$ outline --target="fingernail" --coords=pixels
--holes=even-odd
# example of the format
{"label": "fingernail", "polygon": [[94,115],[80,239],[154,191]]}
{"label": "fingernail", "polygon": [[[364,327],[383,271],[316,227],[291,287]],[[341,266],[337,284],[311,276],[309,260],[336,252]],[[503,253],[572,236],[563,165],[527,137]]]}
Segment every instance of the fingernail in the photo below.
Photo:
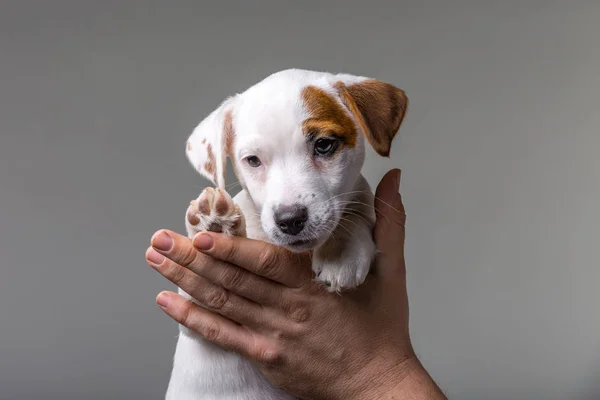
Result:
{"label": "fingernail", "polygon": [[165,257],[152,248],[150,248],[147,253],[147,260],[151,263],[157,266],[161,265],[164,261]]}
{"label": "fingernail", "polygon": [[157,249],[163,251],[168,251],[172,248],[173,244],[173,240],[163,231],[162,231],[156,235],[153,239],[152,242],[152,246]]}
{"label": "fingernail", "polygon": [[157,296],[156,302],[160,307],[165,308],[168,306],[169,302],[169,296],[167,293],[163,292]]}
{"label": "fingernail", "polygon": [[208,250],[213,247],[214,243],[213,239],[210,235],[203,233],[199,233],[196,237],[194,241],[194,246],[200,250]]}

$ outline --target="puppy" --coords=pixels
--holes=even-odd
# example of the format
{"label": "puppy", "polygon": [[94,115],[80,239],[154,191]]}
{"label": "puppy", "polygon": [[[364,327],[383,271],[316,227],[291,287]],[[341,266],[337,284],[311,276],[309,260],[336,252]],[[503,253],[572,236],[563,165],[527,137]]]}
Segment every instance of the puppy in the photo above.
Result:
{"label": "puppy", "polygon": [[[241,93],[227,99],[198,125],[187,140],[186,155],[197,171],[216,185],[217,189],[207,188],[191,203],[186,212],[186,228],[190,238],[200,231],[215,231],[267,241],[297,252],[313,251],[313,269],[316,279],[335,292],[356,287],[365,280],[377,251],[371,234],[375,219],[372,192],[361,171],[365,156],[365,139],[380,156],[388,157],[393,140],[404,118],[407,102],[404,92],[391,84],[360,76],[291,69],[273,74]],[[221,349],[181,325],[170,381],[166,396],[167,400],[281,400],[294,398],[268,383],[252,364],[236,354]],[[231,161],[242,190],[233,200],[224,190],[227,157]],[[191,300],[189,295],[180,289],[181,294]]]}

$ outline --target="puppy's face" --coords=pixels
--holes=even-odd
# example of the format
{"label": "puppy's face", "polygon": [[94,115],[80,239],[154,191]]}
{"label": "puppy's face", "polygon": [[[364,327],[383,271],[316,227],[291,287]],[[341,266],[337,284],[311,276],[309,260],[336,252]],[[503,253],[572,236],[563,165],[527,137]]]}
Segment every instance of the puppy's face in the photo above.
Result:
{"label": "puppy's face", "polygon": [[343,210],[351,199],[365,156],[365,137],[380,155],[388,156],[392,141],[402,121],[407,102],[403,92],[390,84],[366,78],[342,74],[338,75],[302,70],[287,70],[272,75],[240,94],[227,100],[198,126],[188,140],[187,150],[188,158],[199,171],[219,186],[224,187],[225,157],[230,157],[239,181],[252,199],[259,213],[262,227],[272,242],[296,251],[303,251],[318,247],[328,239],[339,223]]}

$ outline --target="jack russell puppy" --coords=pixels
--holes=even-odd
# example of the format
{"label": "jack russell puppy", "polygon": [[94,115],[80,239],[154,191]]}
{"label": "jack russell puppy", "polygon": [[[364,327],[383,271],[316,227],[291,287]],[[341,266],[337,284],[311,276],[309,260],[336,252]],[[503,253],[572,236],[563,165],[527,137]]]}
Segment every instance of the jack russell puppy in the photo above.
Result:
{"label": "jack russell puppy", "polygon": [[[189,206],[186,213],[186,227],[189,238],[201,231],[215,231],[267,241],[297,252],[313,251],[312,266],[316,279],[337,293],[361,285],[369,272],[377,250],[371,235],[375,220],[372,191],[361,172],[365,156],[365,138],[379,155],[388,157],[392,142],[403,120],[407,106],[407,98],[402,90],[388,83],[360,76],[291,69],[275,73],[241,93],[227,99],[198,125],[187,140],[186,155],[195,169],[218,187],[205,189]],[[282,400],[295,398],[268,383],[250,362],[207,341],[181,325],[166,400]],[[225,191],[226,158],[230,159],[243,190],[232,199]],[[179,293],[191,300],[188,294],[179,289]]]}

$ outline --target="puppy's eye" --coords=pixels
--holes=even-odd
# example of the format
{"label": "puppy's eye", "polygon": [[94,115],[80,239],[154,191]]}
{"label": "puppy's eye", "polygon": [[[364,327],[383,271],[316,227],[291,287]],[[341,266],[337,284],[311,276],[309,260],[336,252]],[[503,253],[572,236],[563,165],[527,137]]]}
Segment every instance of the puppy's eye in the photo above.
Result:
{"label": "puppy's eye", "polygon": [[338,142],[337,140],[330,138],[320,138],[315,142],[314,149],[316,154],[319,155],[326,155],[331,153],[336,149]]}
{"label": "puppy's eye", "polygon": [[249,156],[245,158],[248,165],[254,168],[259,167],[261,164],[261,162],[259,158],[255,156]]}

